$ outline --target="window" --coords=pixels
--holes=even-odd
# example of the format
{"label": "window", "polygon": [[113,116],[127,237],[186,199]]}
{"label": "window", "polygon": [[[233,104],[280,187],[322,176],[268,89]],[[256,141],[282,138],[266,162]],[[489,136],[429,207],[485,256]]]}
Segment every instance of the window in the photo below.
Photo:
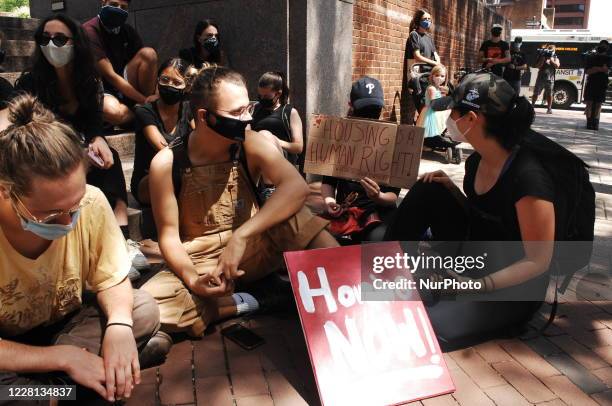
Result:
{"label": "window", "polygon": [[584,24],[584,18],[582,17],[556,17],[554,20],[555,29],[556,28],[560,26],[581,26],[581,28]]}
{"label": "window", "polygon": [[564,5],[556,5],[554,10],[558,13],[579,12],[584,12],[586,7],[582,4],[568,4]]}

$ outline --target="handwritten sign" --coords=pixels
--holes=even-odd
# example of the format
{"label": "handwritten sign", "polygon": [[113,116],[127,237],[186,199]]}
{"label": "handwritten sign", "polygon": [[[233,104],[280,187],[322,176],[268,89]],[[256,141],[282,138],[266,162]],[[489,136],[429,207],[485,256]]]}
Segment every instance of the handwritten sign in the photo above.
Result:
{"label": "handwritten sign", "polygon": [[392,256],[401,250],[396,242],[284,253],[322,403],[326,405],[394,405],[452,392],[454,387],[423,305],[417,296],[408,301],[363,301],[361,295],[362,281],[362,266],[372,268],[369,259],[375,255]]}
{"label": "handwritten sign", "polygon": [[304,172],[350,179],[360,179],[366,176],[380,183],[396,187],[407,188],[413,185],[417,178],[423,142],[423,128],[380,121],[342,118],[322,115],[314,115],[311,121],[305,157]]}

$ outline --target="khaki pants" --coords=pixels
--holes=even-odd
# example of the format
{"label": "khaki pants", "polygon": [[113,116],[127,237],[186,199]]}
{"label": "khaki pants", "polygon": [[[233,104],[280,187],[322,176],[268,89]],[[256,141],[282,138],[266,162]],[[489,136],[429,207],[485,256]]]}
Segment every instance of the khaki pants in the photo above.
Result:
{"label": "khaki pants", "polygon": [[[286,221],[249,240],[239,268],[246,273],[238,282],[248,284],[282,268],[284,262],[283,257],[284,252],[304,249],[327,226],[328,221],[314,215],[304,206],[300,211]],[[202,298],[192,294],[178,277],[166,267],[141,287],[155,297],[159,305],[162,330],[169,332],[185,332],[196,337],[202,336],[207,326],[217,317],[217,304],[215,298]],[[184,243],[186,249],[200,275],[214,271],[218,263],[218,259],[231,235],[231,230],[203,237]]]}
{"label": "khaki pants", "polygon": [[[106,318],[90,291],[91,297],[83,297],[84,304],[82,309],[68,316],[53,325],[36,328],[22,335],[15,337],[4,337],[8,340],[30,345],[44,346],[57,345],[72,345],[83,348],[94,354],[100,354]],[[139,351],[141,350],[149,340],[160,328],[158,307],[154,299],[148,293],[138,290],[134,290],[133,323],[133,331]],[[21,374],[0,371],[0,385],[76,385],[63,373],[33,374]],[[77,388],[77,404],[92,404],[100,400],[97,395],[87,389]],[[20,406],[35,405],[48,405],[49,401],[0,401],[0,405],[16,405]]]}

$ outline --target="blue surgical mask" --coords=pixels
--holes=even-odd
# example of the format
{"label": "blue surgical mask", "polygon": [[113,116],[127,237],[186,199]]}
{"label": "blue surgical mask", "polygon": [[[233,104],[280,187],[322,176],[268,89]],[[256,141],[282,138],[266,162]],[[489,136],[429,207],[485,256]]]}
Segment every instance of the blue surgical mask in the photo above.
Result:
{"label": "blue surgical mask", "polygon": [[425,29],[429,29],[431,26],[432,22],[428,20],[424,20],[420,22],[420,26]]}
{"label": "blue surgical mask", "polygon": [[73,230],[80,216],[80,209],[71,214],[71,222],[69,225],[40,223],[24,219],[20,216],[21,225],[24,230],[32,233],[46,240],[55,240],[64,237]]}

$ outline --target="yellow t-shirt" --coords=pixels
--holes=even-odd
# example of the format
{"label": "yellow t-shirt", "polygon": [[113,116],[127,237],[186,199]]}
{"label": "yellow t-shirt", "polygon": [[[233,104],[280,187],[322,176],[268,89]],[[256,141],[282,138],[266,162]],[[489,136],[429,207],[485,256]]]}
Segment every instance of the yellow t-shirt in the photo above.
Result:
{"label": "yellow t-shirt", "polygon": [[46,251],[36,259],[32,260],[19,254],[7,240],[0,226],[0,336],[9,337],[24,333],[39,325],[54,323],[81,306],[83,290],[87,288],[95,292],[101,291],[116,285],[125,279],[131,266],[125,241],[115,219],[113,212],[104,195],[99,189],[88,185],[84,199],[89,203],[81,209],[80,217],[74,229],[67,236],[53,241]]}

